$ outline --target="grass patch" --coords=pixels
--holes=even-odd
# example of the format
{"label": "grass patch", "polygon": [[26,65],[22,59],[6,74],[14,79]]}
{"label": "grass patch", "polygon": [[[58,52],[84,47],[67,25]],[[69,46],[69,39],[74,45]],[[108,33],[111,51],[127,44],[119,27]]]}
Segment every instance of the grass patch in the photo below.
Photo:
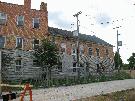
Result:
{"label": "grass patch", "polygon": [[77,100],[73,100],[76,101],[135,101],[135,89],[128,89],[130,90],[125,90],[111,93],[102,95],[95,96],[81,99]]}

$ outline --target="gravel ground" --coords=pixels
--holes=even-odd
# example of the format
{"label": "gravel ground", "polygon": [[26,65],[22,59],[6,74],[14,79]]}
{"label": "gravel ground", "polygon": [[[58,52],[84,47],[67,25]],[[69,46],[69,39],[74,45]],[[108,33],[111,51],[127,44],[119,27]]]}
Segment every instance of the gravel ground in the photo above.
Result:
{"label": "gravel ground", "polygon": [[[33,96],[33,101],[70,101],[74,100],[88,97],[96,95],[104,94],[113,92],[118,91],[129,89],[135,88],[135,79],[129,79],[125,80],[112,81],[96,83],[87,84],[72,86],[63,87],[53,88],[44,89],[32,90]],[[25,96],[25,100],[23,101],[29,101],[29,96]],[[19,99],[15,99],[17,100],[13,100],[15,101],[19,101]]]}

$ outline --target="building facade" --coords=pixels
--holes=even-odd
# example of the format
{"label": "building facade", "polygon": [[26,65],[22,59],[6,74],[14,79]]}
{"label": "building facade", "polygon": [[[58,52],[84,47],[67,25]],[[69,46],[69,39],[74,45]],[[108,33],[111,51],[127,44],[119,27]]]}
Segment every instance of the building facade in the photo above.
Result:
{"label": "building facade", "polygon": [[[85,67],[80,69],[85,71],[87,66],[90,68],[88,69],[93,68],[95,72],[96,70],[97,72],[98,67],[105,67],[106,71],[110,71],[111,72],[114,67],[114,58],[113,45],[110,44],[99,38],[95,36],[88,35],[82,34],[80,32],[79,37],[79,61],[80,67]],[[48,27],[49,34],[53,42],[56,44],[59,49],[59,51],[63,58],[62,59],[62,71],[63,71],[68,74],[72,73],[73,75],[75,74],[71,72],[75,71],[73,70],[78,71],[76,70],[77,68],[79,69],[77,66],[77,45],[77,38],[78,37],[74,36],[73,32],[56,28],[50,27]]]}
{"label": "building facade", "polygon": [[22,79],[35,78],[40,76],[38,75],[42,73],[41,72],[40,67],[35,66],[35,63],[33,59],[32,58],[32,54],[31,50],[32,50],[37,47],[36,46],[40,44],[40,40],[44,39],[42,38],[47,38],[48,34],[48,17],[47,4],[43,2],[42,2],[40,6],[40,10],[32,9],[31,8],[31,0],[24,0],[24,5],[13,4],[0,1],[0,49],[3,53],[4,54],[8,54],[13,58],[12,60],[12,64],[5,68],[1,68],[4,72],[1,73],[2,76],[5,81],[8,80],[18,80]]}
{"label": "building facade", "polygon": [[[58,46],[60,55],[63,56],[61,60],[62,62],[62,68],[61,72],[68,72],[69,68],[76,67],[75,61],[76,63],[76,37],[74,37],[73,32],[60,29],[51,27],[48,27],[48,17],[47,4],[43,2],[42,2],[40,6],[40,10],[31,9],[31,0],[24,0],[24,5],[20,5],[3,2],[0,1],[0,51],[1,49],[5,55],[6,53],[10,54],[13,59],[11,64],[7,67],[4,73],[4,78],[7,80],[17,80],[33,78],[37,78],[41,77],[42,71],[40,67],[36,66],[36,59],[35,61],[32,55],[33,51],[43,38],[48,38]],[[97,68],[97,61],[103,62],[106,63],[106,57],[111,61],[107,63],[109,64],[103,64],[107,67],[109,66],[107,65],[113,64],[113,57],[114,55],[113,50],[113,46],[101,39],[95,36],[86,35],[84,34],[80,34],[79,37],[79,54],[81,66],[85,66],[85,63],[88,62],[90,63],[89,67]],[[74,72],[74,70],[71,71]]]}
{"label": "building facade", "polygon": [[1,41],[0,48],[10,49],[14,49],[18,48],[24,50],[31,50],[33,49],[35,44],[39,44],[39,40],[47,36],[48,34],[48,19],[47,4],[43,2],[42,2],[40,6],[40,10],[31,9],[31,0],[24,0],[24,5],[20,5],[7,3],[3,2],[0,1],[0,37]]}
{"label": "building facade", "polygon": [[[110,44],[99,38],[95,36],[88,35],[82,34],[80,34],[79,37],[79,54],[82,55],[88,56],[92,56],[96,57],[97,56],[101,58],[103,58],[107,56],[108,57],[112,59],[113,59],[114,55],[113,50],[113,45]],[[76,53],[76,43],[77,39],[73,34],[73,32],[69,31],[56,28],[50,27],[48,29],[51,36],[53,40],[53,42],[55,42],[59,48],[59,50],[61,53],[65,53],[69,55],[77,54]]]}

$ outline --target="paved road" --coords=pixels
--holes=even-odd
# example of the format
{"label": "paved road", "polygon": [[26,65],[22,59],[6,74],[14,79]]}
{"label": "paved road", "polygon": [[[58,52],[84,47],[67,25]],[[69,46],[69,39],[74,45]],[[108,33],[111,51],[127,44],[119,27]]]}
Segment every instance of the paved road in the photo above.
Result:
{"label": "paved road", "polygon": [[[95,95],[110,93],[112,92],[124,90],[128,89],[135,88],[135,79],[129,79],[125,80],[111,81],[107,82],[95,83],[80,85],[64,87],[52,88],[47,89],[33,90],[33,101],[71,101],[77,99],[89,97]],[[30,101],[28,100],[29,96],[28,95],[26,98],[25,96],[25,101]],[[19,101],[19,99],[15,99],[17,100],[13,100],[15,101]]]}

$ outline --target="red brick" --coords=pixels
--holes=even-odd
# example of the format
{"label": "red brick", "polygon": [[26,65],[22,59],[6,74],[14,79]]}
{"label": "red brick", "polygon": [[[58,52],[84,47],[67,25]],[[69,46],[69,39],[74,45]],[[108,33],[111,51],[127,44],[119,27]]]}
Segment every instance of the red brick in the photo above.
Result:
{"label": "red brick", "polygon": [[[3,2],[0,2],[0,12],[3,12],[7,14],[7,21],[6,25],[0,25],[0,35],[6,36],[7,37],[6,48],[15,48],[16,41],[9,37],[11,37],[11,36],[15,38],[17,36],[21,37],[27,41],[24,44],[24,49],[26,49],[27,50],[32,48],[32,43],[31,43],[33,38],[41,39],[47,36],[48,34],[48,19],[47,4],[42,2],[40,8],[42,9],[40,10],[31,9],[31,0],[24,0],[24,5],[20,5]],[[24,17],[24,26],[22,27],[18,27],[16,23],[16,17],[19,15],[23,15]],[[33,29],[32,22],[32,18],[34,18],[35,17],[39,17],[40,19],[40,25],[39,29]]]}

